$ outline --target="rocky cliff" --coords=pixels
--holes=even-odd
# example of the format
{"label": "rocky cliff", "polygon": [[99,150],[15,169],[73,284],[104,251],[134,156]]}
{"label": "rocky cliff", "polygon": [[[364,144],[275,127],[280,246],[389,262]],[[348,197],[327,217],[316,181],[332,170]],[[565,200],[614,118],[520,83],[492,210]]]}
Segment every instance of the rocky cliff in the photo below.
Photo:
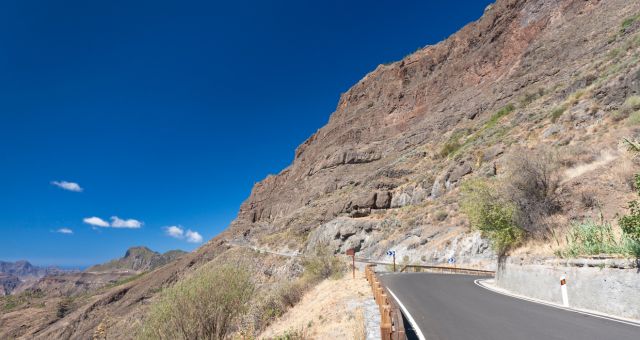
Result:
{"label": "rocky cliff", "polygon": [[[342,95],[328,123],[296,149],[291,166],[255,185],[249,198],[242,204],[236,220],[223,233],[195,251],[132,282],[96,294],[61,320],[45,319],[37,309],[0,316],[0,337],[89,338],[99,325],[117,339],[131,337],[131,331],[143,316],[147,303],[157,292],[209,261],[217,261],[233,250],[230,244],[248,244],[255,247],[308,252],[327,246],[338,253],[354,246],[362,256],[379,258],[391,247],[411,262],[440,263],[452,254],[468,265],[488,265],[494,257],[486,241],[469,230],[465,216],[459,212],[458,195],[460,182],[475,176],[491,177],[503,173],[507,155],[547,147],[560,154],[561,185],[558,190],[562,204],[557,216],[557,225],[600,212],[608,219],[621,211],[632,194],[629,180],[636,166],[619,145],[620,138],[639,136],[640,108],[631,103],[640,92],[640,2],[624,0],[498,0],[477,20],[442,42],[422,48],[394,64],[381,65]],[[260,273],[273,279],[279,267],[265,264],[260,256],[252,256]],[[546,243],[534,251],[549,251]]]}
{"label": "rocky cliff", "polygon": [[[619,157],[618,142],[621,136],[635,134],[634,128],[614,117],[627,98],[640,92],[639,68],[637,62],[638,22],[632,19],[639,10],[638,2],[620,1],[538,1],[499,1],[486,9],[483,17],[437,45],[425,47],[397,62],[380,66],[343,94],[328,123],[297,148],[293,162],[287,169],[256,184],[230,228],[237,238],[273,247],[310,250],[320,242],[330,243],[337,253],[353,246],[367,256],[380,257],[388,247],[397,247],[416,260],[442,261],[449,254],[458,254],[471,260],[491,256],[486,244],[475,235],[466,235],[467,225],[457,208],[457,187],[465,176],[494,176],[500,171],[504,156],[517,147],[533,149],[544,144],[566,155],[585,154],[588,163],[600,158],[598,151],[607,149],[615,158]],[[558,106],[564,109],[561,118],[552,113]],[[602,135],[598,140],[589,135],[595,130]],[[569,167],[583,160],[565,160]],[[279,236],[285,236],[289,243],[283,245]]]}

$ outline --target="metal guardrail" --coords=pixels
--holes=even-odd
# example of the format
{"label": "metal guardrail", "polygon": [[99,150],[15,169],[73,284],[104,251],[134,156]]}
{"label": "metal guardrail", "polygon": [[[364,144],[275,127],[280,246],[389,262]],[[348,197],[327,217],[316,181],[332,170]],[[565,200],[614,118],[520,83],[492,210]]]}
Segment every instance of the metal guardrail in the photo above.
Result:
{"label": "metal guardrail", "polygon": [[387,288],[382,285],[377,275],[373,269],[374,265],[367,265],[365,269],[365,275],[372,288],[375,301],[378,304],[381,316],[380,331],[382,340],[407,340],[404,324],[404,318],[400,309],[394,299],[390,298]]}
{"label": "metal guardrail", "polygon": [[495,276],[495,271],[481,270],[477,269],[440,266],[416,265],[405,265],[401,268],[400,272],[404,272],[411,268],[416,272],[420,271],[425,270],[429,272],[434,272],[456,274],[472,275],[485,276]]}

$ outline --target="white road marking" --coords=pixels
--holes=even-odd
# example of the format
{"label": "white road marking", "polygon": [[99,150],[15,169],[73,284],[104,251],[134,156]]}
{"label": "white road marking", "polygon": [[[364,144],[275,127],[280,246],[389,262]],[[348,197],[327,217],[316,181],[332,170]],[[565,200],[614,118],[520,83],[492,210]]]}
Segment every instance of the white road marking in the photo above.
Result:
{"label": "white road marking", "polygon": [[417,336],[420,340],[426,340],[426,339],[422,332],[415,321],[406,308],[393,292],[390,289],[386,288],[393,297],[398,304],[402,311],[404,315],[412,326]]}
{"label": "white road marking", "polygon": [[607,316],[605,315],[572,308],[565,307],[561,305],[533,298],[529,298],[524,296],[511,293],[491,287],[483,283],[482,281],[486,281],[486,279],[477,279],[473,282],[478,286],[496,293],[515,298],[531,302],[536,303],[563,310],[580,314],[594,317],[604,319],[629,325],[637,327],[640,327],[640,323],[625,320]]}

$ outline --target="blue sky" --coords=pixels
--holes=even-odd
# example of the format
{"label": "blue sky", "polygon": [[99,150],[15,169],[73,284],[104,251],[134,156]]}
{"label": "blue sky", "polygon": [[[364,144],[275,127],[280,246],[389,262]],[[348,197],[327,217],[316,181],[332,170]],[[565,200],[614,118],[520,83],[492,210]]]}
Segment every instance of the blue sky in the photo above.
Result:
{"label": "blue sky", "polygon": [[[26,259],[40,265],[83,266],[121,256],[128,247],[142,244],[160,252],[176,248],[191,250],[199,246],[196,233],[206,241],[227,227],[255,182],[289,165],[296,146],[327,122],[341,94],[379,64],[398,60],[420,47],[440,41],[480,16],[490,1],[280,1],[65,1],[14,0],[0,2],[0,236],[0,260]],[[98,227],[82,221],[95,216],[110,227]],[[62,228],[72,229],[73,234],[56,232]],[[52,181],[77,183],[83,191],[68,184]]]}

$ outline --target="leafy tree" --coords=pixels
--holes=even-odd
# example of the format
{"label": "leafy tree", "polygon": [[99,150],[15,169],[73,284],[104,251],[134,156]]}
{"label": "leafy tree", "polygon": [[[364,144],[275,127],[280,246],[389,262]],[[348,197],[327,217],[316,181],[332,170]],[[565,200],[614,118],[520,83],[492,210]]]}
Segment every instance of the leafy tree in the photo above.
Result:
{"label": "leafy tree", "polygon": [[511,203],[505,200],[497,191],[491,182],[476,179],[465,181],[462,186],[462,191],[461,206],[462,210],[468,217],[472,227],[480,231],[484,237],[489,238],[495,251],[502,255],[507,251],[521,243],[526,233],[523,229],[519,228],[516,222],[516,207]]}

